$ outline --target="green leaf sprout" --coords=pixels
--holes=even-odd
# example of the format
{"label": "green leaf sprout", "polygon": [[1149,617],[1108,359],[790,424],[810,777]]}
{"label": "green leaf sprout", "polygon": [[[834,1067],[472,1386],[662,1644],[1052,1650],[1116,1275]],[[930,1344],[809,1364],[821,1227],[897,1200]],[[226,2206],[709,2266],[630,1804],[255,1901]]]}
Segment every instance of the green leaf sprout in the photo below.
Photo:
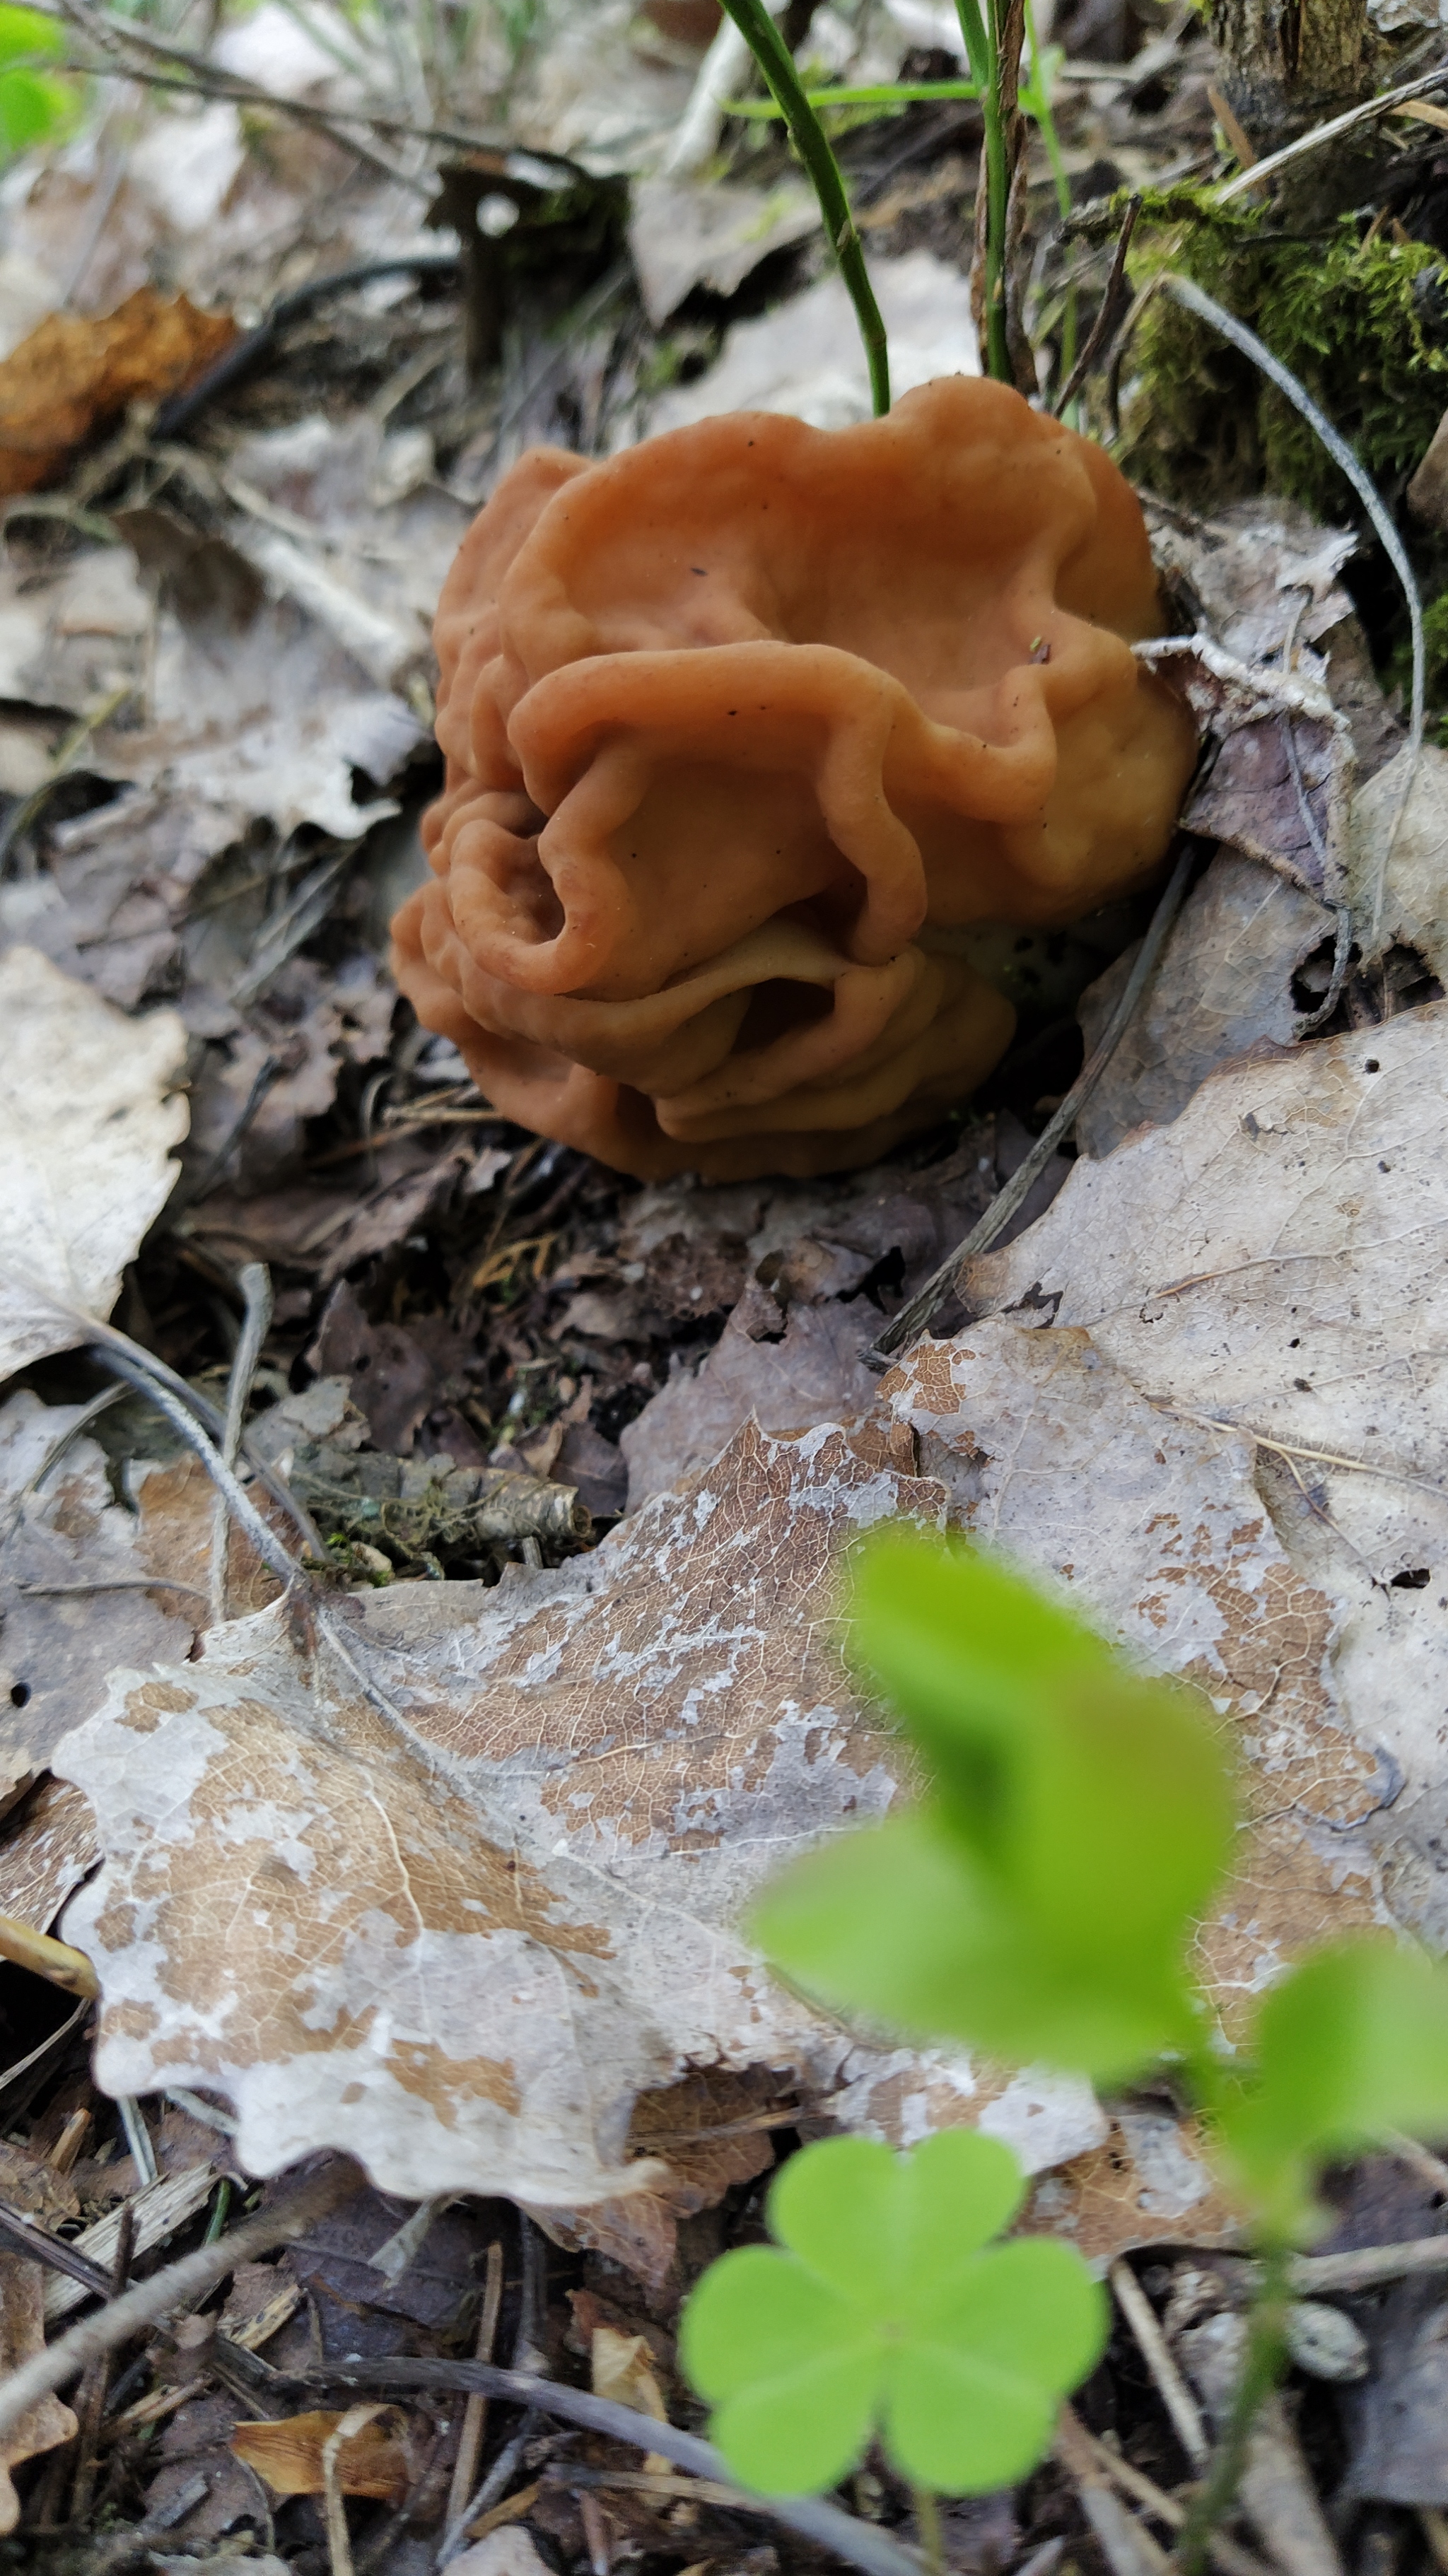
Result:
{"label": "green leaf sprout", "polygon": [[1309,2237],[1323,2216],[1312,2198],[1313,2177],[1325,2162],[1350,2156],[1392,2132],[1448,2136],[1448,1973],[1440,1962],[1382,1939],[1358,1938],[1323,1947],[1288,1973],[1263,1999],[1245,2048],[1247,2073],[1221,2085],[1212,2104],[1229,2172],[1259,2214],[1259,2227],[1286,2241]]}
{"label": "green leaf sprout", "polygon": [[1225,1761],[1206,1703],[1177,1685],[1134,1675],[1098,1635],[1009,1570],[960,1544],[895,1529],[876,1538],[857,1558],[852,1601],[854,1657],[886,1695],[931,1768],[931,1791],[919,1807],[808,1855],[764,1893],[753,1928],[772,1961],[808,1993],[918,2032],[958,2037],[1015,2061],[1041,2060],[1116,2084],[1171,2052],[1193,2054],[1200,2043],[1200,2012],[1185,1964],[1192,1932],[1227,1864],[1235,1825]]}
{"label": "green leaf sprout", "polygon": [[917,2489],[960,2494],[992,2491],[1024,2475],[1050,2447],[1059,2398],[1090,2372],[1105,2345],[1108,2320],[1105,2296],[1074,2249],[1044,2236],[989,2243],[1015,2215],[1025,2188],[1020,2166],[1008,2147],[973,2130],[940,2133],[904,2156],[862,2138],[841,2138],[802,2149],[783,2166],[770,2194],[767,2218],[781,2250],[754,2246],[727,2253],[703,2276],[684,2310],[679,2354],[691,2382],[713,2408],[712,2436],[737,2476],[759,2493],[788,2494],[828,2489],[856,2465],[876,2433],[892,2466]]}
{"label": "green leaf sprout", "polygon": [[66,53],[65,33],[55,23],[19,6],[0,5],[0,156],[8,158],[59,133],[74,118],[75,96],[70,84],[37,66],[47,58]]}

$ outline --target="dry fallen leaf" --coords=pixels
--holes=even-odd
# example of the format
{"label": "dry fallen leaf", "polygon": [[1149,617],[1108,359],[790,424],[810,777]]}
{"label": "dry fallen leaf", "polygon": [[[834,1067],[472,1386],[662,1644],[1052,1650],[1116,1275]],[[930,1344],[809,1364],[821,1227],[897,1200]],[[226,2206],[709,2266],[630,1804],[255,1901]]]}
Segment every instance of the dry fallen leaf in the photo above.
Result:
{"label": "dry fallen leaf", "polygon": [[1286,646],[1320,645],[1331,652],[1334,634],[1353,613],[1352,599],[1340,581],[1342,567],[1358,546],[1353,533],[1322,527],[1305,509],[1274,496],[1227,504],[1208,521],[1148,500],[1145,505],[1155,562],[1172,583],[1185,591],[1192,613],[1239,662],[1256,663],[1277,660]]}
{"label": "dry fallen leaf", "polygon": [[1396,1911],[1436,1939],[1445,1915],[1433,1845],[1448,1799],[1441,1716],[1448,1689],[1448,1504],[1441,1468],[1448,1407],[1443,1259],[1448,1193],[1443,1141],[1448,1075],[1448,1006],[1438,1002],[1272,1062],[1228,1068],[1208,1081],[1170,1127],[1144,1130],[1101,1164],[1082,1159],[1056,1203],[1026,1238],[972,1266],[966,1293],[1005,1330],[1012,1314],[1035,1324],[1043,1352],[1079,1336],[1149,1404],[1164,1452],[1184,1438],[1238,1438],[1293,1572],[1323,1603],[1323,1624],[1282,1661],[1264,1629],[1261,1706],[1279,1737],[1286,1682],[1296,1672],[1289,1708],[1315,1672],[1380,1781],[1369,1818],[1326,1769],[1316,1809],[1323,1922],[1343,1919],[1336,1882],[1382,1855]]}
{"label": "dry fallen leaf", "polygon": [[[1079,1149],[1100,1160],[1138,1124],[1170,1122],[1211,1071],[1236,1057],[1281,1054],[1294,1044],[1300,1014],[1292,979],[1305,958],[1333,936],[1331,912],[1303,889],[1231,848],[1215,854],[1184,906],[1153,980],[1076,1126]],[[1134,961],[1132,948],[1083,995],[1079,1013],[1089,1053],[1097,1044]]]}
{"label": "dry fallen leaf", "polygon": [[[668,2408],[647,2339],[642,2334],[628,2335],[605,2323],[594,2326],[590,2342],[590,2382],[593,2394],[628,2407],[661,2423],[668,2423]],[[672,2464],[659,2453],[645,2453],[641,2466],[645,2474],[667,2473]]]}
{"label": "dry fallen leaf", "polygon": [[554,2242],[567,2250],[594,2250],[617,2262],[656,2292],[664,2291],[676,2256],[679,2220],[716,2205],[732,2186],[755,2179],[774,2164],[771,2107],[782,2087],[764,2068],[740,2073],[716,2069],[693,2071],[662,2091],[640,2094],[635,2104],[627,2144],[632,2153],[654,2157],[660,2169],[654,2186],[571,2213],[534,2207],[530,2213]]}
{"label": "dry fallen leaf", "polygon": [[667,2408],[647,2339],[641,2335],[628,2335],[604,2323],[594,2327],[590,2343],[590,2379],[593,2393],[646,2414],[659,2423],[668,2422]]}
{"label": "dry fallen leaf", "polygon": [[[25,1492],[83,1408],[44,1405],[29,1387],[19,1387],[0,1406],[0,1812],[31,1783],[60,1736],[99,1706],[114,1666],[123,1660],[144,1666],[183,1661],[190,1651],[201,1604],[185,1599],[172,1617],[163,1595],[141,1587],[150,1568],[140,1548],[138,1518],[114,1499],[104,1450],[87,1432],[72,1439],[36,1491]],[[56,1866],[66,1867],[60,1848],[40,1838],[31,1861],[17,1861],[16,1895],[29,1885],[37,1903]],[[34,1920],[29,1898],[0,1907]],[[54,1895],[57,1907],[89,1860]],[[8,1884],[5,1860],[0,1860],[0,1884]],[[209,1496],[205,1508],[207,1532],[212,1524]]]}
{"label": "dry fallen leaf", "polygon": [[[819,427],[842,427],[870,418],[870,400],[866,365],[844,283],[833,270],[797,296],[766,313],[731,324],[717,362],[689,384],[668,387],[649,408],[649,431],[667,431],[716,414],[762,408],[800,417]],[[871,259],[871,278],[889,337],[892,386],[898,395],[943,375],[980,373],[979,356],[967,298],[961,296],[959,271],[927,249],[915,249],[902,256]]]}
{"label": "dry fallen leaf", "polygon": [[979,2071],[961,2056],[868,2046],[770,1981],[735,1927],[751,1888],[784,1850],[850,1816],[878,1813],[894,1793],[899,1748],[847,1687],[836,1657],[835,1558],[854,1530],[901,1511],[937,1521],[944,1489],[908,1471],[909,1435],[827,1429],[776,1442],[749,1425],[693,1491],[652,1504],[592,1553],[534,1578],[515,1568],[500,1586],[402,1586],[350,1602],[349,1647],[399,1714],[384,1716],[325,1649],[306,1662],[281,1604],[231,1625],[177,1675],[117,1674],[105,1711],[69,1737],[58,1763],[105,1820],[106,1868],[66,1909],[64,1935],[94,1958],[106,1992],[98,2080],[119,2093],[193,2082],[235,2101],[242,2161],[263,2172],[343,2137],[384,2189],[419,2199],[458,2189],[507,2193],[552,2212],[655,2187],[668,2170],[648,2155],[625,2162],[633,2102],[694,2067],[790,2069],[845,2120],[887,2129],[985,2113],[1036,2167],[1095,2145],[1107,2127],[1085,2086]]}
{"label": "dry fallen leaf", "polygon": [[272,1605],[209,1640],[205,1659],[166,1675],[123,1674],[57,1758],[104,1822],[105,1869],[68,1907],[63,1934],[94,1958],[104,1991],[97,2074],[117,2093],[196,2083],[236,2102],[243,2161],[268,2172],[319,2146],[346,2144],[386,2189],[414,2198],[480,2188],[617,2227],[632,2196],[664,2262],[672,2143],[636,2111],[693,2071],[771,2069],[804,2112],[899,2140],[965,2119],[1008,2138],[1038,2175],[1037,2216],[1096,2253],[1173,2232],[1216,2242],[1232,2225],[1193,2133],[1140,2105],[1108,2122],[1085,2087],[857,2037],[777,1987],[738,1930],[758,1878],[815,1835],[883,1812],[906,1780],[902,1746],[853,1693],[839,1661],[837,1559],[853,1533],[888,1515],[972,1529],[1070,1593],[1133,1653],[1204,1688],[1241,1758],[1246,1824],[1234,1879],[1200,1943],[1204,1975],[1227,2025],[1303,1945],[1351,1925],[1432,1914],[1427,1828],[1448,1795],[1439,1743],[1448,1585],[1443,1576],[1441,1260],[1448,1004],[1213,1075],[1168,1127],[1146,1128],[1102,1164],[1082,1158],[1048,1215],[970,1275],[978,1321],[910,1352],[859,1421],[773,1438],[751,1422],[684,1492],[660,1495],[587,1557],[484,1587],[403,1587],[350,1602],[349,1648],[374,1696]]}
{"label": "dry fallen leaf", "polygon": [[[0,2253],[0,2369],[8,2374],[44,2350],[45,2338],[42,2304],[43,2271],[39,2264],[9,2253]],[[73,2410],[52,2394],[41,2398],[0,2440],[0,2536],[15,2530],[21,2507],[9,2472],[34,2456],[75,2438],[79,2427]]]}
{"label": "dry fallen leaf", "polygon": [[[326,2487],[322,2450],[344,2420],[345,2410],[319,2410],[290,2417],[238,2423],[231,2440],[232,2451],[279,2495],[321,2495]],[[408,2437],[408,2420],[399,2408],[356,2409],[373,2417],[343,2439],[337,2454],[336,2475],[341,2492],[398,2505],[405,2495],[419,2461]]]}
{"label": "dry fallen leaf", "polygon": [[[170,827],[173,840],[182,829],[190,852],[216,856],[264,815],[282,837],[308,823],[339,840],[353,840],[399,809],[387,795],[367,792],[366,781],[385,787],[425,736],[426,727],[402,698],[368,680],[353,656],[289,602],[266,600],[245,619],[185,615],[167,606],[159,615],[146,725],[112,723],[99,731],[87,755],[87,768],[181,809]],[[125,835],[130,808],[123,803],[111,817],[111,829]],[[108,828],[98,822],[93,829],[103,846]]]}
{"label": "dry fallen leaf", "polygon": [[[712,1471],[554,1574],[371,1596],[355,1603],[352,1648],[401,1712],[390,1722],[324,1656],[304,1666],[278,1606],[235,1624],[176,1676],[118,1675],[105,1711],[69,1738],[59,1760],[106,1820],[106,1869],[68,1908],[63,1931],[95,1960],[105,1993],[97,2073],[114,2092],[198,2082],[236,2102],[243,2161],[265,2171],[343,2137],[387,2189],[418,2197],[487,2185],[554,2213],[666,2186],[659,2161],[626,2161],[631,2104],[692,2064],[789,2069],[807,2104],[896,2139],[966,2118],[1010,2139],[1034,2172],[1106,2149],[1110,2163],[1063,2177],[1065,2216],[1093,2251],[1223,2220],[1206,2167],[1179,2138],[1109,2129],[1087,2088],[1026,2070],[1010,2078],[956,2055],[860,2042],[773,1985],[734,1928],[757,1877],[813,1833],[882,1811],[900,1780],[901,1749],[851,1694],[835,1656],[835,1559],[851,1532],[887,1514],[965,1520],[1079,1589],[1097,1616],[1153,1660],[1194,1675],[1240,1720],[1266,1811],[1206,1961],[1226,2008],[1309,1932],[1372,1912],[1370,1879],[1334,1836],[1374,1807],[1376,1767],[1344,1733],[1320,1676],[1332,1605],[1292,1569],[1251,1482],[1251,1446],[1232,1433],[1164,1423],[1082,1334],[1052,1335],[1006,1319],[920,1353],[885,1386],[902,1419],[772,1441],[747,1425]],[[917,1439],[929,1474],[907,1471]]]}
{"label": "dry fallen leaf", "polygon": [[1442,981],[1448,974],[1448,753],[1427,744],[1417,754],[1407,806],[1389,848],[1379,904],[1377,881],[1380,861],[1401,806],[1409,756],[1404,751],[1360,791],[1353,809],[1353,871],[1356,915],[1365,926],[1379,913],[1375,949],[1399,942],[1415,950]]}
{"label": "dry fallen leaf", "polygon": [[78,444],[134,402],[157,400],[191,383],[237,335],[231,317],[200,312],[184,295],[167,300],[150,287],[137,289],[112,315],[50,314],[0,365],[0,495],[27,493],[57,476]]}
{"label": "dry fallen leaf", "polygon": [[68,1898],[100,1857],[93,1816],[87,1802],[70,1784],[44,1776],[15,1817],[8,1819],[0,1833],[0,1912],[42,1933],[47,1932]]}
{"label": "dry fallen leaf", "polygon": [[1350,724],[1330,700],[1320,661],[1305,653],[1291,675],[1236,661],[1204,634],[1140,643],[1135,652],[1184,695],[1204,735],[1215,742],[1215,755],[1182,813],[1184,828],[1232,846],[1280,872],[1293,883],[1332,904],[1345,897],[1354,748]]}
{"label": "dry fallen leaf", "polygon": [[[1087,1612],[1152,1665],[1196,1682],[1236,1724],[1249,1829],[1235,1879],[1202,1942],[1206,1980],[1230,2028],[1240,2005],[1311,1939],[1377,1915],[1372,1861],[1347,1839],[1383,1802],[1382,1763],[1344,1728],[1323,1672],[1334,1624],[1331,1600],[1295,1570],[1253,1482],[1253,1444],[1238,1433],[1159,1413],[1089,1333],[997,1314],[942,1342],[922,1342],[884,1382],[882,1392],[920,1439],[922,1466],[937,1473],[955,1498],[957,1523],[1078,1593]],[[1209,2177],[1200,2170],[1191,2196],[1205,2195]],[[1332,1836],[1342,1837],[1340,1856],[1325,1857]]]}
{"label": "dry fallen leaf", "polygon": [[179,1168],[170,1156],[187,1132],[187,1106],[177,1089],[188,1043],[181,1018],[167,1009],[131,1021],[29,949],[13,948],[0,961],[0,1203],[5,1207],[5,1238],[0,1250],[0,1376],[85,1339],[85,1317],[107,1317],[118,1294],[122,1272],[168,1196]]}
{"label": "dry fallen leaf", "polygon": [[[763,1318],[778,1338],[750,1338],[743,1300],[697,1371],[679,1370],[622,1433],[620,1445],[628,1470],[631,1509],[706,1467],[741,1424],[753,1418],[768,1432],[789,1432],[823,1420],[848,1421],[872,1406],[878,1385],[859,1357],[867,1333],[860,1306],[835,1301],[794,1305],[786,1316],[775,1308]],[[757,1305],[770,1310],[773,1301],[756,1289]]]}

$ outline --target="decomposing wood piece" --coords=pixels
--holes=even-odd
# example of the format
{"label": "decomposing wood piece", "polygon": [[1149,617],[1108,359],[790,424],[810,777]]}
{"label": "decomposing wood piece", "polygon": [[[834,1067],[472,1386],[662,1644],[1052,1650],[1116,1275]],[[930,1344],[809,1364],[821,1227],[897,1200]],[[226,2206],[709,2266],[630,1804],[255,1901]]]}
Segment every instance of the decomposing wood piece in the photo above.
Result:
{"label": "decomposing wood piece", "polygon": [[838,432],[752,412],[704,420],[598,465],[541,448],[520,459],[472,528],[445,587],[437,623],[446,788],[423,826],[435,874],[394,923],[399,979],[424,1020],[459,1044],[482,1091],[506,1114],[647,1179],[695,1168],[713,1179],[842,1168],[869,1160],[970,1092],[1009,1042],[1014,1013],[963,953],[972,924],[1060,924],[1145,881],[1162,858],[1194,756],[1194,726],[1180,702],[1129,649],[1160,627],[1156,578],[1136,496],[1099,449],[983,379],[948,378],[909,394],[886,418]]}
{"label": "decomposing wood piece", "polygon": [[482,1547],[506,1547],[533,1539],[562,1545],[590,1535],[592,1518],[574,1488],[520,1470],[456,1468],[448,1457],[399,1459],[369,1452],[353,1453],[329,1444],[300,1444],[294,1454],[290,1478],[295,1491],[327,1525],[363,1542],[382,1540],[408,1556],[443,1545],[455,1548],[466,1542]]}

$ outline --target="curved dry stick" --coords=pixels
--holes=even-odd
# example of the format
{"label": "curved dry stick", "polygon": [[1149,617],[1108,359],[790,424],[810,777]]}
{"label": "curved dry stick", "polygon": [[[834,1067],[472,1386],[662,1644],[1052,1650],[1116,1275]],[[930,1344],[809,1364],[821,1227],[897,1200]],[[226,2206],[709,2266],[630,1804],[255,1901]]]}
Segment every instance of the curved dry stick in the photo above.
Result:
{"label": "curved dry stick", "polygon": [[362,2187],[362,2169],[343,2161],[315,2177],[283,2205],[262,2211],[213,2244],[206,2245],[147,2279],[68,2331],[0,2382],[0,2435],[12,2428],[40,2398],[66,2385],[88,2367],[178,2307],[203,2295],[246,2261],[296,2240],[341,2201]]}
{"label": "curved dry stick", "polygon": [[1423,96],[1448,82],[1448,64],[1345,111],[1216,186],[1215,202],[1220,207],[1277,175],[1280,170],[1315,151],[1361,123],[1393,111],[1398,106]]}
{"label": "curved dry stick", "polygon": [[693,2475],[730,2487],[737,2495],[739,2508],[777,2521],[872,2576],[922,2576],[922,2561],[887,2535],[820,2498],[760,2496],[740,2488],[723,2455],[699,2437],[610,2400],[497,2365],[465,2360],[398,2359],[369,2362],[351,2362],[296,2375],[300,2385],[319,2381],[338,2387],[459,2390],[500,2398],[556,2416],[669,2459]]}

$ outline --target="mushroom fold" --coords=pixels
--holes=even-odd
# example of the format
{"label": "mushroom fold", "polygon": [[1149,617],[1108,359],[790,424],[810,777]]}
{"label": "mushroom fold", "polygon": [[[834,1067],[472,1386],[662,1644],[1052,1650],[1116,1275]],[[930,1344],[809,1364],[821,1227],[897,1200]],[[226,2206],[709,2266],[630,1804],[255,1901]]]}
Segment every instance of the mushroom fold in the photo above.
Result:
{"label": "mushroom fold", "polygon": [[767,413],[713,417],[595,465],[556,450],[529,451],[504,479],[462,543],[436,618],[445,789],[422,824],[433,873],[393,923],[398,980],[426,1025],[456,1042],[483,1093],[506,1115],[640,1177],[802,1175],[866,1163],[968,1096],[1010,1043],[1013,1008],[968,962],[973,924],[1062,925],[1145,883],[1163,856],[1195,754],[1190,716],[1130,651],[1162,622],[1145,527],[1133,491],[1100,449],[993,382],[955,377],[912,392],[884,419],[833,432]]}

